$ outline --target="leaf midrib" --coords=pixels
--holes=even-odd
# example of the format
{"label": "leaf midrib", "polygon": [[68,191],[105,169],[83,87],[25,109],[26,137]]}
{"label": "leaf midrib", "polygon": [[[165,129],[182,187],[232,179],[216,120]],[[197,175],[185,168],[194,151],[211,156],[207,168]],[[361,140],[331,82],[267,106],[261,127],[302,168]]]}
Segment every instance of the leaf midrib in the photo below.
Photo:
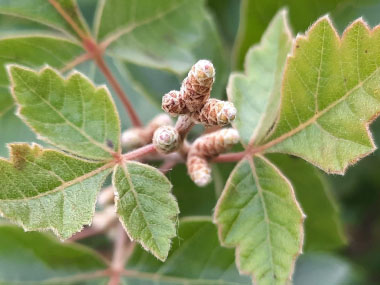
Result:
{"label": "leaf midrib", "polygon": [[[23,201],[27,201],[40,198],[60,191],[60,190],[64,190],[64,189],[81,182],[101,172],[114,166],[114,162],[110,162],[98,168],[74,179],[66,182],[51,190],[44,192],[32,197],[27,197],[20,199],[0,199],[0,202],[6,202]],[[9,162],[3,159],[0,159],[1,162],[1,160],[5,161],[9,163]]]}
{"label": "leaf midrib", "polygon": [[155,21],[159,20],[163,18],[169,14],[179,9],[187,3],[185,0],[178,5],[175,5],[169,9],[150,18],[144,20],[140,22],[136,22],[127,23],[124,27],[120,29],[115,32],[108,34],[102,42],[101,45],[106,47],[108,46],[116,40],[125,35],[126,34],[130,33],[136,29],[143,26],[148,25]]}
{"label": "leaf midrib", "polygon": [[[109,149],[99,142],[97,141],[86,133],[80,128],[79,128],[70,121],[60,112],[52,105],[51,105],[49,101],[46,100],[37,93],[21,76],[16,73],[14,74],[25,84],[27,88],[43,102],[49,107],[60,117],[71,127],[77,131],[79,133],[91,143],[97,146],[103,150],[104,151],[108,153],[112,156],[113,152]],[[18,99],[13,90],[13,94],[17,101],[21,109],[22,105],[18,102]]]}
{"label": "leaf midrib", "polygon": [[258,195],[259,195],[261,201],[264,214],[264,220],[266,225],[266,229],[267,235],[266,241],[268,245],[269,251],[271,274],[273,280],[275,275],[274,268],[273,258],[272,245],[270,231],[270,224],[271,222],[268,215],[265,201],[263,193],[263,189],[261,187],[254,163],[253,159],[254,158],[250,157],[248,158],[247,159],[249,164],[252,172],[252,175],[256,183],[258,191]]}
{"label": "leaf midrib", "polygon": [[[139,195],[136,191],[132,181],[131,177],[127,168],[126,163],[123,163],[121,166],[125,176],[127,180],[131,190],[136,202],[136,205],[141,213],[152,238],[157,249],[160,251],[159,247],[156,241],[152,231],[148,222],[145,216],[145,212],[144,212],[142,207],[140,203],[138,195]],[[145,243],[141,238],[136,238],[141,241],[142,244],[146,244]]]}
{"label": "leaf midrib", "polygon": [[360,88],[377,73],[380,69],[378,66],[365,80],[362,81],[350,90],[346,92],[346,94],[319,112],[303,123],[302,123],[295,128],[288,132],[283,134],[269,142],[251,150],[251,154],[262,152],[271,147],[280,143],[286,139],[292,136],[301,131],[318,120],[319,118],[332,109],[337,105],[347,99],[347,97]]}

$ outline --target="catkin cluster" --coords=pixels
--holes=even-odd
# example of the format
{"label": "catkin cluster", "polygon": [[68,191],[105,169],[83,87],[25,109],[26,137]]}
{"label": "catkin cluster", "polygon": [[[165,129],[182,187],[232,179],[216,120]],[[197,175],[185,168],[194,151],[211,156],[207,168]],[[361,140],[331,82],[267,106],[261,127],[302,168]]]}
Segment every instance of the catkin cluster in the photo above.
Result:
{"label": "catkin cluster", "polygon": [[143,146],[151,142],[154,134],[157,129],[163,126],[171,126],[172,122],[171,117],[166,114],[160,114],[152,119],[145,127],[137,128],[131,128],[123,132],[121,140],[123,148],[128,149],[132,149]]}
{"label": "catkin cluster", "polygon": [[199,186],[204,186],[208,184],[211,180],[211,168],[209,164],[209,160],[215,157],[229,148],[238,142],[239,138],[238,132],[234,129],[230,128],[226,128],[200,137],[201,138],[196,139],[190,148],[187,158],[187,164],[188,172],[192,180]]}
{"label": "catkin cluster", "polygon": [[191,69],[186,77],[183,81],[181,86],[180,91],[173,90],[163,96],[162,101],[162,109],[169,114],[173,116],[188,114],[193,121],[207,126],[226,125],[235,119],[236,114],[236,110],[232,103],[215,99],[209,99],[215,76],[215,70],[213,64],[207,60],[199,60]]}

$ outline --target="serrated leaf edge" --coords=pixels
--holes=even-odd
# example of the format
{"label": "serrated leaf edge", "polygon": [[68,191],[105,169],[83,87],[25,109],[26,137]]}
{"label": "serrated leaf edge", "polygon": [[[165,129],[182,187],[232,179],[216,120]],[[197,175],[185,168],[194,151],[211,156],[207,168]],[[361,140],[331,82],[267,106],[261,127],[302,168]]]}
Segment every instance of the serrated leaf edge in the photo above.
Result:
{"label": "serrated leaf edge", "polygon": [[[288,19],[288,8],[283,8],[276,14],[272,20],[262,36],[260,41],[249,48],[245,56],[244,61],[244,72],[236,71],[232,72],[229,78],[227,85],[226,91],[229,101],[233,102],[234,98],[232,90],[233,83],[238,77],[249,81],[249,70],[252,69],[248,66],[250,55],[256,51],[263,49],[262,39],[266,37],[275,23],[273,21],[277,15],[281,15],[284,25],[285,31],[294,44],[293,34],[290,27]],[[262,114],[258,123],[249,140],[248,144],[244,143],[242,138],[240,138],[240,142],[245,148],[253,144],[256,137],[265,119],[266,113]],[[268,102],[270,102],[274,95],[273,91],[268,98]],[[236,123],[232,121],[232,125],[237,131]],[[284,75],[286,63],[282,72]],[[267,111],[269,105],[267,105],[266,112]],[[280,104],[278,108],[280,109]]]}
{"label": "serrated leaf edge", "polygon": [[[345,99],[353,92],[363,85],[368,79],[372,77],[374,73],[372,74],[347,92],[340,98],[331,104],[323,110],[295,128],[262,145],[257,148],[257,152],[265,151],[269,153],[271,147],[278,144],[299,132],[314,122],[321,116]],[[288,61],[294,57],[294,53],[296,49],[296,44],[299,39],[308,40],[308,35],[312,29],[322,21],[327,21],[332,28],[340,44],[343,40],[347,32],[351,29],[358,23],[363,24],[367,29],[370,35],[376,30],[380,29],[380,25],[375,26],[373,29],[370,29],[367,23],[360,17],[349,25],[344,31],[342,37],[339,36],[328,14],[317,20],[307,31],[304,35],[298,34],[294,42],[291,54],[288,55],[287,61],[284,73],[284,75],[288,67]],[[367,132],[372,148],[370,151],[356,157],[347,163],[342,169],[337,171],[324,169],[323,167],[310,159],[301,158],[316,166],[328,174],[335,174],[344,175],[348,167],[355,164],[356,162],[372,153],[377,149],[371,132],[369,126],[380,114],[380,112],[376,112],[367,122],[362,122]],[[277,128],[278,123],[280,119],[280,112],[278,118],[271,132],[270,131],[264,139],[264,141],[272,135]],[[283,103],[283,91],[281,94],[280,111]],[[293,152],[280,152],[291,155],[295,155]],[[380,67],[374,71],[379,71]]]}
{"label": "serrated leaf edge", "polygon": [[[136,164],[140,165],[144,167],[150,168],[152,171],[159,172],[166,181],[171,185],[171,189],[172,189],[172,185],[169,179],[164,175],[157,169],[147,164],[145,164],[135,161],[127,161],[120,165],[116,165],[114,168],[112,178],[112,184],[115,190],[115,196],[114,194],[115,199],[116,211],[117,213],[117,208],[119,197],[116,193],[117,189],[115,181],[115,177],[117,170],[118,167],[122,167],[126,177],[132,190],[133,187],[134,188],[130,177],[129,172],[125,165],[125,164],[129,163]],[[170,249],[166,254],[166,256],[161,256],[159,255],[148,247],[147,246],[144,241],[138,238],[134,239],[129,232],[121,217],[119,215],[119,219],[122,226],[126,232],[131,241],[135,240],[143,247],[145,251],[152,253],[156,258],[163,262],[167,259]],[[176,201],[177,202],[176,198],[172,193],[168,193],[170,197]],[[175,236],[169,238],[169,246],[171,249],[172,240]],[[177,205],[177,216],[179,213],[178,202]]]}
{"label": "serrated leaf edge", "polygon": [[[45,192],[33,197],[20,199],[2,199],[1,201],[9,202],[10,201],[26,201],[31,200],[45,196],[65,189],[75,184],[93,176],[105,170],[113,167],[114,163],[111,162],[104,165],[103,166],[83,175],[61,185],[52,190]],[[62,241],[67,240],[60,234],[58,229],[52,226],[42,228],[28,227],[19,219],[15,220],[13,217],[9,217],[2,212],[0,206],[0,216],[6,218],[10,223],[21,226],[25,232],[32,231],[46,232],[50,230]],[[40,144],[32,143],[31,147],[37,146],[46,151],[51,151],[60,153],[78,160],[81,160],[87,162],[93,162],[91,161],[85,160],[57,150],[43,148]],[[92,221],[92,218],[75,231],[79,232],[83,229],[84,225],[90,225]],[[0,156],[0,161],[3,161],[7,163],[13,163],[9,159],[1,158]],[[111,170],[104,178],[97,192],[99,192],[105,180],[108,176]],[[93,204],[92,211],[95,214],[96,199]],[[8,148],[9,148],[11,144],[7,144]]]}
{"label": "serrated leaf edge", "polygon": [[[248,272],[241,269],[240,258],[240,246],[238,243],[236,246],[227,244],[223,241],[222,232],[222,225],[219,225],[217,218],[220,209],[220,205],[225,198],[227,186],[231,184],[232,177],[233,177],[237,170],[239,165],[247,160],[250,165],[251,170],[253,172],[252,167],[254,156],[250,157],[248,156],[239,161],[239,162],[231,173],[227,181],[224,189],[222,193],[217,202],[214,212],[213,219],[213,223],[216,224],[218,231],[218,237],[220,242],[222,246],[229,248],[235,248],[235,259],[239,273],[241,274],[248,275],[252,277],[253,284],[257,284],[257,281],[253,272]],[[270,161],[265,157],[261,155],[257,154],[255,155],[264,161],[274,169],[284,180],[288,184],[290,188],[290,193],[296,206],[301,214],[300,227],[300,244],[298,252],[293,256],[293,260],[291,269],[288,276],[287,280],[292,280],[292,276],[294,272],[295,267],[295,263],[298,256],[303,253],[304,233],[304,221],[306,216],[303,212],[301,207],[296,198],[294,189],[292,184],[284,174]],[[256,183],[257,180],[256,176],[252,173],[253,176]]]}
{"label": "serrated leaf edge", "polygon": [[[104,84],[98,86],[93,83],[87,76],[80,72],[76,70],[72,70],[67,76],[62,76],[58,70],[48,65],[46,65],[37,71],[27,67],[17,64],[7,64],[6,67],[9,79],[11,83],[10,88],[12,96],[16,104],[17,108],[15,114],[36,134],[37,138],[59,148],[62,148],[58,144],[51,142],[51,140],[46,137],[39,134],[27,121],[21,113],[22,106],[19,103],[14,90],[15,85],[12,74],[11,70],[13,67],[25,70],[29,72],[32,72],[40,76],[45,70],[50,70],[54,72],[58,77],[62,79],[65,83],[69,81],[73,76],[78,75],[81,77],[94,88],[95,92],[102,90],[104,90],[108,97],[110,101],[114,111],[117,116],[118,125],[119,133],[119,138],[117,154],[121,154],[121,135],[120,137],[121,129],[121,124],[118,112],[114,101],[106,85]],[[114,152],[106,146],[96,141],[91,137],[84,133],[79,129],[78,131],[91,142],[109,153],[110,153],[110,161]],[[102,161],[108,161],[102,157],[100,158],[93,158],[91,159]],[[75,155],[77,155],[74,152],[68,151]],[[75,124],[73,128],[78,129]],[[67,147],[62,147],[63,150]],[[71,125],[73,124],[68,121]]]}

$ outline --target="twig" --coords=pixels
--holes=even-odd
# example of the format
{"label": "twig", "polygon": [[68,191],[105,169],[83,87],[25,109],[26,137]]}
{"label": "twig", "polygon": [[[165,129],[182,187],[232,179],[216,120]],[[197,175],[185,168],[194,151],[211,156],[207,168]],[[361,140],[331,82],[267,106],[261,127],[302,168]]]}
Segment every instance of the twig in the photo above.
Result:
{"label": "twig", "polygon": [[169,159],[168,159],[164,161],[159,168],[160,171],[165,174],[166,173],[171,170],[172,170],[173,167],[178,164],[181,160]]}
{"label": "twig", "polygon": [[156,150],[153,144],[149,144],[135,150],[129,152],[125,154],[123,154],[123,159],[126,160],[131,160],[156,152]]}
{"label": "twig", "polygon": [[60,70],[61,73],[64,73],[72,69],[76,66],[90,59],[91,59],[91,55],[87,52],[77,57],[73,60],[68,63],[62,68]]}
{"label": "twig", "polygon": [[85,228],[80,232],[77,233],[68,239],[68,241],[75,242],[73,241],[77,241],[90,237],[104,233],[107,229],[99,229],[92,227],[89,227]]}
{"label": "twig", "polygon": [[89,36],[77,25],[77,24],[71,17],[61,6],[57,1],[58,0],[49,0],[50,3],[57,11],[66,21],[78,35],[82,40],[83,40]]}
{"label": "twig", "polygon": [[234,162],[238,161],[242,159],[247,155],[250,155],[245,151],[241,151],[243,152],[230,153],[222,154],[213,159],[212,162],[217,163],[230,162]]}
{"label": "twig", "polygon": [[97,44],[93,38],[82,30],[56,0],[48,0],[55,8],[60,14],[69,24],[72,27],[82,40],[82,44],[84,48],[88,53],[89,56],[94,59],[98,67],[102,72],[120,99],[129,115],[131,119],[132,124],[136,127],[143,126],[138,116],[128,98],[106,64],[102,56],[104,51],[104,49]]}
{"label": "twig", "polygon": [[125,231],[121,223],[119,223],[117,236],[116,239],[113,256],[111,264],[111,269],[110,267],[111,273],[110,280],[108,284],[111,285],[116,285],[120,284],[121,272],[123,271],[125,263],[126,263],[128,256],[130,253],[129,246],[128,248],[127,244],[129,240]]}

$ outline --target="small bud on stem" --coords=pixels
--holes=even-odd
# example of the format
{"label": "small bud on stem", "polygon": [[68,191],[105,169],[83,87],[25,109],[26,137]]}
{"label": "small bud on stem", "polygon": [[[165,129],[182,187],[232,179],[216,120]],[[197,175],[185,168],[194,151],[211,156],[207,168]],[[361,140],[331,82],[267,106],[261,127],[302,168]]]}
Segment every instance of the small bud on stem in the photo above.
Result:
{"label": "small bud on stem", "polygon": [[166,154],[174,151],[178,149],[180,141],[180,137],[177,131],[174,127],[170,126],[165,126],[158,128],[155,132],[153,138],[153,144],[157,151],[160,153]]}

